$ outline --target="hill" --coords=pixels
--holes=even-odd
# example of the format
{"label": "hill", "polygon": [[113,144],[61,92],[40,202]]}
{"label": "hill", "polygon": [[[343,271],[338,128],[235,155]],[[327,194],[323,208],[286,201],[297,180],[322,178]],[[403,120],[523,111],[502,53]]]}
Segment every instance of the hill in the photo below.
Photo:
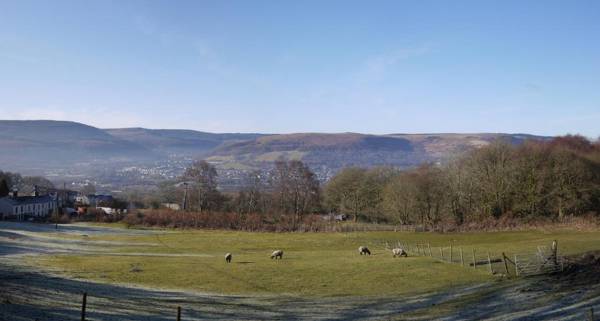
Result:
{"label": "hill", "polygon": [[302,160],[312,167],[332,173],[344,167],[351,166],[359,166],[368,167],[380,165],[389,165],[404,168],[415,166],[424,162],[441,162],[472,149],[486,145],[497,139],[503,139],[515,144],[520,144],[529,139],[549,139],[545,137],[522,134],[496,134],[492,133],[470,134],[406,134],[372,135],[353,133],[327,134],[310,133],[290,134],[274,135],[259,137],[253,140],[236,143],[219,147],[213,151],[208,159],[224,167],[233,167],[243,165],[249,167],[262,167],[278,159],[295,159]]}
{"label": "hill", "polygon": [[68,164],[102,159],[106,160],[113,159],[133,158],[138,159],[151,156],[151,152],[138,144],[117,138],[98,128],[74,122],[42,120],[38,121],[24,121],[0,120],[0,161],[4,166],[21,168],[31,166],[36,166],[40,167],[62,165],[68,166]]}
{"label": "hill", "polygon": [[88,178],[114,186],[133,184],[140,186],[150,186],[160,180],[177,177],[193,159],[205,158],[218,166],[223,185],[236,185],[245,170],[270,168],[277,159],[296,159],[304,161],[316,172],[321,179],[326,179],[343,167],[352,166],[370,167],[380,165],[388,165],[403,168],[412,167],[424,162],[442,162],[465,151],[485,145],[496,139],[503,139],[518,145],[528,139],[548,139],[548,137],[518,134],[481,133],[477,134],[400,134],[374,135],[355,133],[303,133],[270,135],[254,133],[212,133],[188,130],[130,128],[102,129],[74,122],[60,121],[7,121],[0,121],[0,170],[19,171],[23,173],[59,177],[72,177],[73,181],[85,182]]}
{"label": "hill", "polygon": [[140,145],[149,150],[164,154],[178,154],[192,156],[201,156],[211,151],[222,144],[254,139],[265,134],[251,134],[229,133],[220,134],[196,131],[192,130],[166,129],[125,128],[117,129],[105,129],[104,131],[114,137],[136,144]]}

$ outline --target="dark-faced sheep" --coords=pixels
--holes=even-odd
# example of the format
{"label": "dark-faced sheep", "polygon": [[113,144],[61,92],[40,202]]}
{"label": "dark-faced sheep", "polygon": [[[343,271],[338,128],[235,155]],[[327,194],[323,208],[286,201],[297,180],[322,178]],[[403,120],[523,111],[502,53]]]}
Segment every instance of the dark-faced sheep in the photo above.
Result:
{"label": "dark-faced sheep", "polygon": [[399,256],[402,257],[407,257],[407,254],[405,250],[400,248],[394,248],[393,250],[392,248],[393,257]]}
{"label": "dark-faced sheep", "polygon": [[273,251],[271,255],[271,259],[278,259],[276,258],[282,259],[283,253],[283,251],[281,250],[277,250]]}
{"label": "dark-faced sheep", "polygon": [[358,249],[360,255],[371,255],[371,253],[369,249],[365,246],[360,246]]}
{"label": "dark-faced sheep", "polygon": [[231,262],[232,258],[232,254],[230,253],[226,253],[225,258],[226,262],[229,263]]}

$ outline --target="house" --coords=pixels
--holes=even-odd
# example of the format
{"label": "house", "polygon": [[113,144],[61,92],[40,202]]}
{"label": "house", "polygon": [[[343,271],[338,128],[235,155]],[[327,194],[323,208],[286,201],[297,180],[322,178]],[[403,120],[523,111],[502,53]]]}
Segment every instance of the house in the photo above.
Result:
{"label": "house", "polygon": [[0,219],[12,219],[23,220],[32,218],[33,219],[39,219],[47,217],[53,213],[57,206],[55,198],[49,195],[37,196],[18,196],[18,192],[14,192],[9,196],[0,198]]}
{"label": "house", "polygon": [[173,210],[178,211],[182,208],[181,207],[179,204],[175,203],[162,203],[161,206],[165,208]]}
{"label": "house", "polygon": [[345,214],[337,214],[329,213],[331,214],[327,214],[321,215],[321,218],[326,221],[339,221],[337,222],[346,221],[349,217],[349,216]]}
{"label": "house", "polygon": [[96,205],[96,198],[95,194],[90,194],[88,195],[80,195],[76,196],[75,201],[78,204],[86,206],[90,206],[95,207]]}
{"label": "house", "polygon": [[98,209],[104,212],[105,214],[110,215],[117,214],[118,212],[117,210],[109,207],[95,207]]}
{"label": "house", "polygon": [[91,194],[87,195],[79,195],[75,197],[75,201],[77,204],[94,207],[102,205],[108,205],[112,203],[114,199],[112,195],[102,194]]}

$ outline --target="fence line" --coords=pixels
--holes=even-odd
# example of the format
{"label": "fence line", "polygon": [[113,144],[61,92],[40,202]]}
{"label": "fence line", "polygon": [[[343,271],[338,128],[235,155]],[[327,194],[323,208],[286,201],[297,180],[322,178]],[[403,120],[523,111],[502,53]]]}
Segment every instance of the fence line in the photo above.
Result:
{"label": "fence line", "polygon": [[[564,270],[565,259],[558,255],[558,250],[557,241],[553,241],[552,245],[549,249],[547,246],[538,246],[536,252],[524,252],[513,254],[512,258],[507,256],[504,252],[499,255],[494,256],[489,250],[478,250],[471,248],[471,256],[470,260],[466,258],[463,247],[459,245],[458,249],[452,244],[446,246],[432,247],[430,243],[416,243],[414,244],[396,241],[395,246],[403,249],[412,256],[422,256],[429,257],[443,262],[459,264],[464,267],[471,267],[476,270],[479,267],[484,266],[488,269],[490,274],[495,274],[502,273],[509,277],[521,277],[558,272]],[[386,249],[390,249],[390,242],[384,242]]]}

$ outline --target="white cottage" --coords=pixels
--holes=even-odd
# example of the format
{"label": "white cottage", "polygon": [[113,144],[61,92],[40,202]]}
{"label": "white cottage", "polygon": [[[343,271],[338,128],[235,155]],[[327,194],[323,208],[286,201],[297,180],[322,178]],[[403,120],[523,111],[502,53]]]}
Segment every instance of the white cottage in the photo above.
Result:
{"label": "white cottage", "polygon": [[56,199],[49,195],[39,196],[19,196],[15,195],[0,198],[0,219],[11,219],[24,220],[30,218],[43,218],[51,215],[56,207]]}

